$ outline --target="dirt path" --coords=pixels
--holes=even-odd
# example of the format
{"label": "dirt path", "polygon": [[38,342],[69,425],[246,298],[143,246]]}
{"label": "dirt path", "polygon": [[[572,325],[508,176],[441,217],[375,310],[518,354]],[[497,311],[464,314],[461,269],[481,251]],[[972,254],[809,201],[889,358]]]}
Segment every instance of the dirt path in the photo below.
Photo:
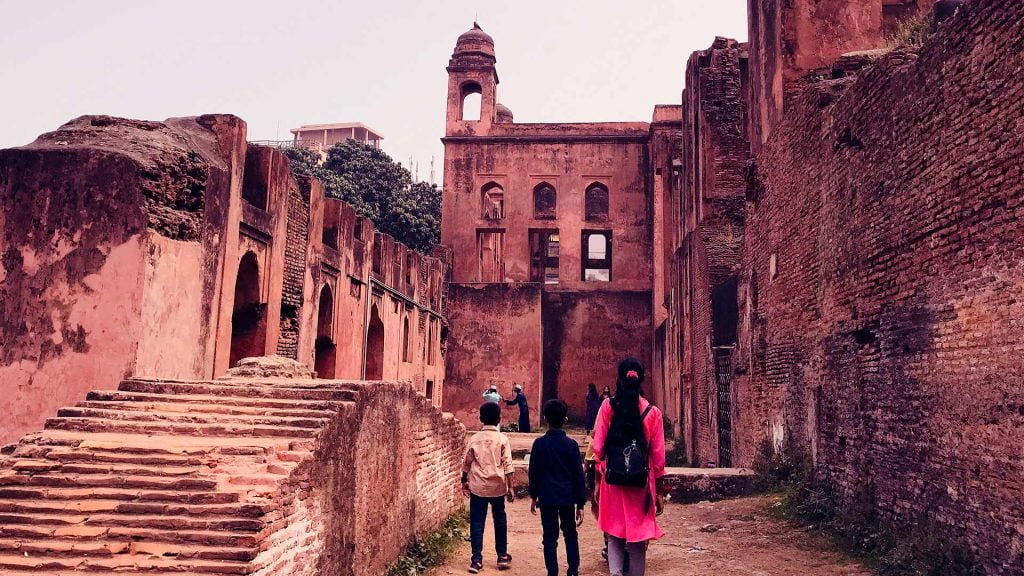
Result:
{"label": "dirt path", "polygon": [[[769,518],[764,510],[774,502],[770,497],[754,497],[720,502],[689,505],[670,505],[660,521],[668,536],[652,544],[648,556],[648,575],[699,576],[723,575],[736,576],[870,576],[871,572],[833,552],[823,551],[820,541],[795,526]],[[511,576],[544,576],[539,519],[530,515],[528,500],[520,499],[509,507],[509,548],[514,560],[512,569],[500,574]],[[582,576],[600,576],[608,573],[600,554],[602,539],[589,510],[581,532]],[[462,575],[467,573],[470,551],[467,541],[447,564],[432,572],[432,576]],[[493,534],[489,520],[485,537],[485,574],[499,574],[494,564]],[[558,551],[564,574],[564,547]]]}

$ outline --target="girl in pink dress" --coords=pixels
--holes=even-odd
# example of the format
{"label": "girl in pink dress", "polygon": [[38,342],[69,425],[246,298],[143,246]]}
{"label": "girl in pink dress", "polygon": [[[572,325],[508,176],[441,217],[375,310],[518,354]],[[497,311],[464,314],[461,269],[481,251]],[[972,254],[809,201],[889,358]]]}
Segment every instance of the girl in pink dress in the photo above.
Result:
{"label": "girl in pink dress", "polygon": [[[598,503],[598,528],[608,535],[608,556],[610,576],[644,576],[647,545],[650,540],[661,538],[664,534],[655,517],[663,512],[664,504],[661,480],[665,473],[665,450],[662,412],[641,396],[640,389],[644,376],[643,366],[634,358],[628,358],[619,365],[616,395],[603,403],[598,413],[593,442],[599,480],[594,500]],[[642,450],[646,451],[648,468],[646,485],[637,487],[609,484],[606,480],[606,445],[622,445],[622,438],[635,438]],[[627,553],[629,565],[628,573],[623,570]]]}

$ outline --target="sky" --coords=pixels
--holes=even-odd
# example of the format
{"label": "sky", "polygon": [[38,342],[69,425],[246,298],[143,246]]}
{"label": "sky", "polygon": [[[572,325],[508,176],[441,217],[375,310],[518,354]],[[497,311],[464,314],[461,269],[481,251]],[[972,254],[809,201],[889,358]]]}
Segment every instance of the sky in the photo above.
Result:
{"label": "sky", "polygon": [[500,101],[513,110],[516,122],[649,121],[655,104],[680,103],[686,60],[691,52],[709,47],[716,35],[746,40],[746,0],[371,0],[233,1],[0,0],[0,148],[23,145],[79,115],[100,114],[152,120],[209,113],[233,113],[247,121],[249,140],[291,139],[289,129],[306,123],[363,122],[384,135],[383,149],[402,164],[419,163],[418,178],[429,181],[431,157],[436,158],[436,181],[441,182],[447,74],[445,70],[457,37],[476,21],[495,39]]}

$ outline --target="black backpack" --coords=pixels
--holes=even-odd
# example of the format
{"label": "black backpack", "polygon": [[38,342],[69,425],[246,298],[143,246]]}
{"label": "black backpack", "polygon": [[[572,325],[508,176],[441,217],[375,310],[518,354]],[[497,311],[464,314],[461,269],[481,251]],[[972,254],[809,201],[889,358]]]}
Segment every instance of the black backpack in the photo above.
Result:
{"label": "black backpack", "polygon": [[[642,426],[640,431],[632,439],[621,435],[609,436],[605,448],[606,470],[605,479],[608,484],[621,486],[640,487],[647,486],[649,473],[648,456],[647,451],[641,448],[641,440],[643,433]],[[653,407],[653,405],[649,405],[640,417],[641,424]]]}

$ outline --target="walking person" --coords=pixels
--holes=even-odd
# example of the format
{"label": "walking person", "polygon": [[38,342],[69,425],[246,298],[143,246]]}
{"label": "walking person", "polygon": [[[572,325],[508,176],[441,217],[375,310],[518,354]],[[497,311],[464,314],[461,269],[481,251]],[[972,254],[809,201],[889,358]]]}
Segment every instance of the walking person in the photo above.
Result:
{"label": "walking person", "polygon": [[514,398],[511,400],[505,400],[505,404],[508,406],[518,405],[519,409],[518,428],[518,432],[527,433],[531,432],[531,425],[528,402],[521,385],[516,383],[513,388]]}
{"label": "walking person", "polygon": [[544,557],[547,576],[559,576],[557,552],[560,529],[564,539],[568,568],[566,576],[579,576],[580,556],[577,528],[583,523],[583,511],[587,498],[584,473],[579,446],[576,441],[568,437],[562,428],[567,421],[568,407],[561,399],[551,399],[544,404],[543,415],[550,428],[545,434],[534,441],[530,455],[529,474],[529,491],[532,499],[531,513],[536,515],[539,508],[542,526]]}
{"label": "walking person", "polygon": [[498,428],[501,415],[501,406],[494,402],[484,402],[479,409],[480,418],[483,428],[470,439],[464,459],[462,471],[462,491],[470,500],[471,563],[468,572],[475,574],[483,570],[483,539],[488,507],[492,512],[495,535],[495,544],[498,570],[509,569],[512,559],[507,550],[507,517],[505,509],[505,498],[511,503],[514,499],[513,475],[514,467],[509,439]]}
{"label": "walking person", "polygon": [[[644,576],[646,568],[646,554],[649,541],[665,536],[655,517],[663,512],[665,501],[662,482],[665,471],[665,448],[662,412],[640,395],[645,372],[643,366],[634,358],[627,358],[619,365],[616,395],[601,405],[596,423],[593,444],[599,478],[597,483],[598,527],[608,535],[609,576]],[[630,565],[627,571],[624,566],[627,553]]]}
{"label": "walking person", "polygon": [[588,385],[588,391],[585,398],[586,406],[585,433],[589,436],[594,427],[596,420],[598,411],[602,402],[602,397],[598,395],[595,384],[592,383]]}

